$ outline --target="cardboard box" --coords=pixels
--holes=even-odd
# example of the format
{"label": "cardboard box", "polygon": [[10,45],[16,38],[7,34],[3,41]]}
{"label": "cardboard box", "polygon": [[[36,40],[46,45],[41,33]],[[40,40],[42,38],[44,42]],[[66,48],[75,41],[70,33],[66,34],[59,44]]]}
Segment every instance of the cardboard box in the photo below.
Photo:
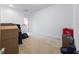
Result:
{"label": "cardboard box", "polygon": [[0,39],[0,46],[1,48],[5,48],[5,53],[9,54],[18,53],[19,52],[18,39],[18,26],[17,28],[16,24],[0,24],[0,34],[1,32]]}

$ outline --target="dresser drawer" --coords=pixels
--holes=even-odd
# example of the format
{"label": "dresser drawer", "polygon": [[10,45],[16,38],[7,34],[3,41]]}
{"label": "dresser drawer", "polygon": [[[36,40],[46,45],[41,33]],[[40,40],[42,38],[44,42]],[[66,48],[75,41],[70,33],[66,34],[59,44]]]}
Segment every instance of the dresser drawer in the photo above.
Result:
{"label": "dresser drawer", "polygon": [[12,46],[14,47],[9,47],[5,48],[5,54],[15,54],[19,53],[19,49],[18,46]]}
{"label": "dresser drawer", "polygon": [[1,44],[3,49],[5,47],[10,47],[18,45],[18,38],[16,37],[17,38],[12,38],[4,40],[2,40]]}
{"label": "dresser drawer", "polygon": [[7,30],[3,31],[2,29],[1,34],[1,39],[3,40],[12,38],[17,37],[18,37],[18,30],[17,29],[13,29],[11,30]]}
{"label": "dresser drawer", "polygon": [[17,37],[13,38],[4,40],[3,39],[1,45],[2,43],[2,48],[5,48],[5,53],[13,53],[14,51],[14,53],[18,52],[19,48],[18,47],[18,38]]}
{"label": "dresser drawer", "polygon": [[11,47],[7,47],[5,48],[5,52],[3,53],[8,54],[15,54],[19,53],[19,49],[18,46],[15,46]]}
{"label": "dresser drawer", "polygon": [[0,50],[1,48],[1,29],[0,31]]}

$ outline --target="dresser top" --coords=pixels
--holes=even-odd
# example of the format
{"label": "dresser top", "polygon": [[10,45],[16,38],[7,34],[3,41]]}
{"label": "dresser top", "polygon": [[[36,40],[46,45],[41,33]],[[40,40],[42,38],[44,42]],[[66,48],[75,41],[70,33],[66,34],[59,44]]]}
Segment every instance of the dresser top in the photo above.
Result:
{"label": "dresser top", "polygon": [[3,23],[1,24],[0,25],[0,30],[5,30],[14,29],[18,29],[18,28],[16,24],[7,23]]}

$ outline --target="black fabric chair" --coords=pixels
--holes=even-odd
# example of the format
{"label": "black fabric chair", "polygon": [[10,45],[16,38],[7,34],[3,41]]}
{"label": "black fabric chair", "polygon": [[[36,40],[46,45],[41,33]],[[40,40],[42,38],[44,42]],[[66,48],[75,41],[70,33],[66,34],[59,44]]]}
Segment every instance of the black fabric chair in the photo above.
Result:
{"label": "black fabric chair", "polygon": [[18,35],[19,33],[18,40],[18,44],[22,44],[22,35],[21,28],[19,24],[17,24],[18,30],[19,28],[19,32]]}
{"label": "black fabric chair", "polygon": [[66,54],[76,54],[75,50],[76,52],[76,47],[74,45],[70,45],[67,47],[62,47],[61,49],[61,53]]}
{"label": "black fabric chair", "polygon": [[22,39],[25,39],[29,37],[27,33],[23,33],[22,35]]}

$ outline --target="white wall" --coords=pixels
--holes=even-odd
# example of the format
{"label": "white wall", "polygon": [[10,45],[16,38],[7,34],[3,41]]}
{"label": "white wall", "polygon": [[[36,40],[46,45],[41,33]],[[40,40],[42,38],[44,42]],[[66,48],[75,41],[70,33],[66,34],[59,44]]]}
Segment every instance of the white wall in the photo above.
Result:
{"label": "white wall", "polygon": [[[22,11],[11,8],[5,7],[0,6],[0,23],[11,23],[20,24],[20,25],[24,24],[24,13]],[[26,34],[26,30],[22,30],[25,28],[22,26],[21,27],[23,34],[25,32]]]}
{"label": "white wall", "polygon": [[74,28],[75,32],[74,30],[75,41],[76,47],[79,52],[79,5],[74,5],[74,23],[73,21]]}
{"label": "white wall", "polygon": [[12,23],[23,24],[24,22],[23,18],[24,20],[24,17],[21,11],[16,10],[11,8],[3,7],[0,6],[0,13],[1,11],[0,15],[1,13],[1,19],[0,23]]}
{"label": "white wall", "polygon": [[[0,9],[0,16],[1,14],[1,7]],[[1,21],[1,15],[0,17],[0,23]]]}
{"label": "white wall", "polygon": [[62,29],[65,27],[72,28],[73,18],[73,6],[71,5],[53,5],[49,7],[41,10],[32,15],[31,19],[32,21],[32,26],[30,27],[32,27],[31,31],[32,29],[32,34],[35,35],[41,35],[55,37],[61,38],[62,33]]}

